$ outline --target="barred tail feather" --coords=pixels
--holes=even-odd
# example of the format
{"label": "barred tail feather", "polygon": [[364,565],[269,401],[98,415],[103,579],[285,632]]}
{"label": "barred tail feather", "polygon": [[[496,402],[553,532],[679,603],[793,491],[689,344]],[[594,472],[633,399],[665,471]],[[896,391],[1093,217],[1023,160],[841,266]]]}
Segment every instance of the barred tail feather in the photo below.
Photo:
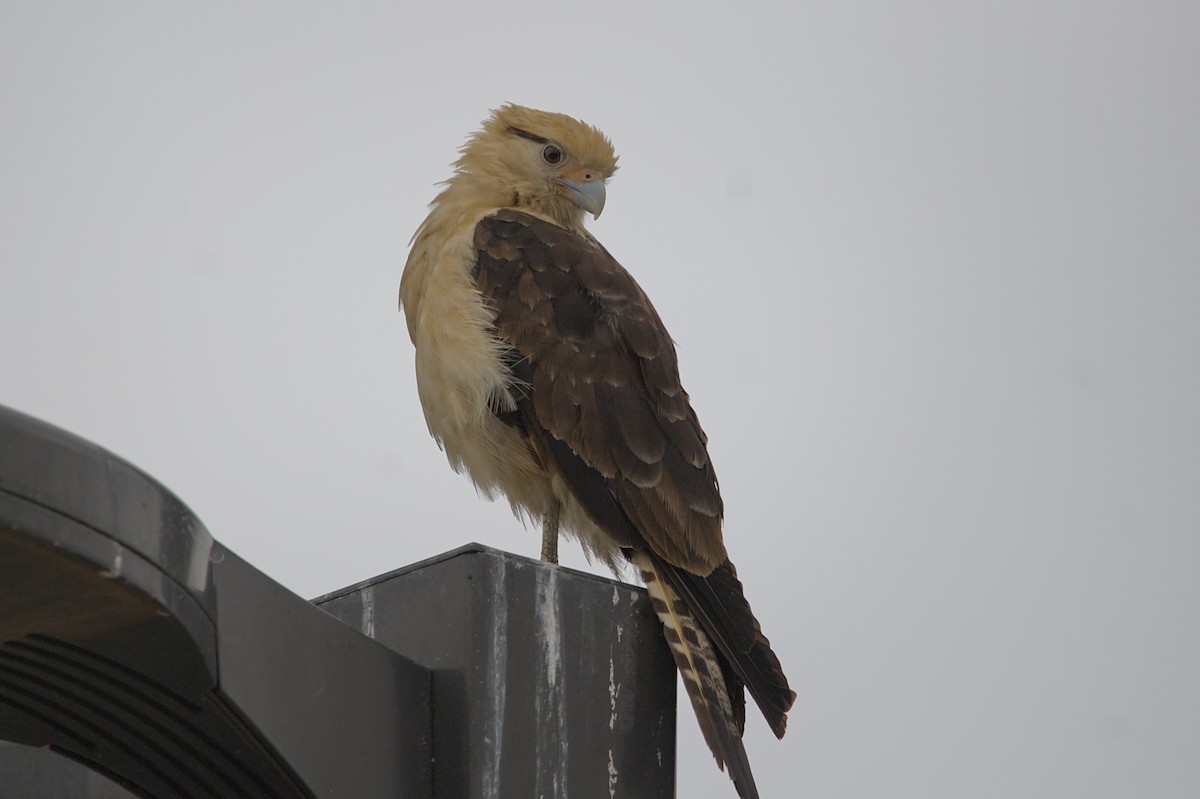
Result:
{"label": "barred tail feather", "polygon": [[740,691],[736,700],[730,696],[720,656],[687,605],[663,574],[654,558],[644,551],[635,551],[628,554],[638,569],[650,595],[653,607],[664,627],[664,632],[700,726],[701,732],[719,767],[727,770],[741,799],[759,799],[749,763],[741,738],[740,707],[735,708],[734,702],[741,700]]}
{"label": "barred tail feather", "polygon": [[777,658],[744,596],[743,588],[732,563],[727,560],[706,576],[700,576],[661,562],[651,555],[678,595],[682,597],[729,667],[726,676],[731,694],[737,694],[735,702],[741,699],[743,683],[749,690],[775,735],[781,739],[786,731],[787,714],[797,697],[790,688]]}

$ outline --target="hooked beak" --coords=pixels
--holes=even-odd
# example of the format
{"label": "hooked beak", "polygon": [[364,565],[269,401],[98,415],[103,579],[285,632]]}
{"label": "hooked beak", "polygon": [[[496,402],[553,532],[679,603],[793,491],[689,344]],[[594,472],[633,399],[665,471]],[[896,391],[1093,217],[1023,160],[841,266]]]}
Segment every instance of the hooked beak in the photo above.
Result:
{"label": "hooked beak", "polygon": [[598,219],[605,205],[606,194],[605,185],[603,179],[596,179],[584,182],[579,182],[563,178],[553,178],[554,182],[565,187],[569,192],[571,200],[581,208],[590,213]]}

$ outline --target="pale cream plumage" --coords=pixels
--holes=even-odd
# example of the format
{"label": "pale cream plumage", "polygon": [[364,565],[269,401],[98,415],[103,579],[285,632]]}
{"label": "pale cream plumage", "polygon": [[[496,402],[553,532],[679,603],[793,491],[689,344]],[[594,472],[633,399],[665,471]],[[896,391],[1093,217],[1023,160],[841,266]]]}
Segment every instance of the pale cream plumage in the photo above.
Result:
{"label": "pale cream plumage", "polygon": [[591,521],[562,481],[542,467],[517,432],[494,417],[493,406],[512,411],[512,376],[500,360],[502,346],[492,330],[492,312],[486,307],[471,273],[475,259],[473,236],[479,220],[504,207],[520,206],[526,211],[587,236],[580,207],[563,196],[546,197],[546,179],[537,142],[505,134],[509,128],[554,131],[564,149],[570,148],[578,171],[594,173],[603,182],[617,169],[617,159],[603,133],[564,115],[509,105],[497,110],[463,147],[454,172],[432,204],[431,212],[415,233],[400,285],[400,297],[411,339],[415,345],[418,392],[430,432],[439,443],[455,471],[466,472],[480,492],[490,499],[505,495],[518,516],[539,521],[557,505],[562,532],[577,538],[590,556],[618,570],[617,545]]}

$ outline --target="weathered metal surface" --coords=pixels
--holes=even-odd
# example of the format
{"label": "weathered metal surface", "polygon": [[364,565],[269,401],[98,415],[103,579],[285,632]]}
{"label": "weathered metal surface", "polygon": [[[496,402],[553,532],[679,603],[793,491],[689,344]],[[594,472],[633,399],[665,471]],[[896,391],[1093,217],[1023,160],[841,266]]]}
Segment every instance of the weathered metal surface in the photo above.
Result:
{"label": "weathered metal surface", "polygon": [[596,799],[673,797],[676,674],[660,628],[643,589],[473,544],[315,600],[324,609],[433,671],[434,785],[438,799],[495,799],[505,797]]}

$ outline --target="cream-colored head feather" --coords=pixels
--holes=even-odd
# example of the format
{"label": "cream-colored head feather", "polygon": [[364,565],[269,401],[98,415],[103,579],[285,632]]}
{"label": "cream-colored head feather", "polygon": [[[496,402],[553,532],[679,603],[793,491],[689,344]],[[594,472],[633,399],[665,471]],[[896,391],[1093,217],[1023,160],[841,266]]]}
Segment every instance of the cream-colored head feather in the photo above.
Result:
{"label": "cream-colored head feather", "polygon": [[461,156],[454,165],[455,173],[434,204],[465,202],[482,207],[512,207],[523,208],[548,217],[567,227],[581,229],[585,209],[598,216],[604,200],[604,182],[617,170],[617,159],[610,141],[598,128],[563,114],[541,111],[507,103],[496,110],[460,149]]}

